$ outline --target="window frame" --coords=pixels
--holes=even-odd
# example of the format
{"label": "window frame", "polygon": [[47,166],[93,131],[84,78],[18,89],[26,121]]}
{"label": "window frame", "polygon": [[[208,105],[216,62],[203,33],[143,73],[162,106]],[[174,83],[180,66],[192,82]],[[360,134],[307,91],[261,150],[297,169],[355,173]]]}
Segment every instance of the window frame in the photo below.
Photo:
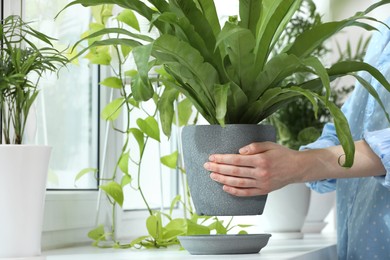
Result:
{"label": "window frame", "polygon": [[[44,250],[90,243],[92,242],[87,236],[88,232],[101,222],[102,217],[107,213],[103,204],[107,202],[105,196],[101,196],[101,192],[97,188],[93,190],[47,190],[46,192],[42,241],[42,247]],[[14,14],[21,15],[23,18],[24,10],[25,0],[1,0],[0,10],[1,18],[2,19],[9,15]],[[105,126],[98,133],[99,143],[98,148],[99,156],[98,163],[100,168],[104,159],[101,153],[104,148]],[[99,97],[99,107],[98,111],[100,111],[100,104],[106,104],[108,97],[108,92],[101,89]],[[136,214],[133,220],[135,220],[134,226],[141,226],[140,224],[145,218]],[[106,167],[110,169],[115,162],[106,157]],[[110,131],[107,138],[114,138],[112,131]],[[103,126],[107,123],[100,119],[99,125]],[[97,214],[99,204],[101,211]],[[98,78],[101,72],[99,67],[98,72]],[[114,155],[109,158],[116,158]]]}

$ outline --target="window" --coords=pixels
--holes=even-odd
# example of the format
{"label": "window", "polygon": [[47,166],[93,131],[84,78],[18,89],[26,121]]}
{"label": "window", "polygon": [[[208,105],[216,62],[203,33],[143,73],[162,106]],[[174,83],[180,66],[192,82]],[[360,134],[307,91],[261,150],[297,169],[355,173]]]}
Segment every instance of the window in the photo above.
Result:
{"label": "window", "polygon": [[[35,141],[39,144],[49,145],[53,147],[49,169],[47,188],[52,189],[97,189],[97,183],[92,174],[75,183],[75,176],[80,170],[90,167],[97,168],[98,162],[98,85],[97,68],[88,65],[88,60],[81,58],[76,66],[72,64],[60,70],[59,75],[50,75],[39,82],[41,91],[36,104],[35,111],[31,114],[36,119],[29,122],[36,122],[35,126],[29,128],[34,135],[35,131],[37,136],[31,136],[31,142]],[[23,9],[25,21],[32,21],[31,26],[57,39],[56,44],[57,49],[61,50],[73,45],[88,28],[91,18],[89,9],[78,6],[62,13],[55,21],[54,16],[70,1],[62,0],[49,1],[41,0],[27,0]]]}
{"label": "window", "polygon": [[[27,142],[32,143],[47,144],[53,146],[48,185],[49,190],[46,197],[44,223],[43,248],[49,248],[76,244],[80,242],[88,241],[86,234],[95,224],[97,208],[97,183],[93,176],[88,177],[75,184],[74,179],[77,172],[86,167],[98,167],[99,149],[98,145],[99,135],[98,121],[99,113],[98,73],[96,68],[90,67],[85,60],[81,60],[79,65],[71,65],[61,70],[58,78],[54,75],[48,75],[40,83],[41,92],[29,119],[29,125],[26,130]],[[24,21],[32,21],[31,26],[59,40],[56,44],[60,50],[73,44],[87,28],[90,20],[89,10],[81,7],[65,13],[55,21],[54,15],[70,1],[63,0],[47,1],[35,0],[1,0],[1,7],[2,18],[12,14],[22,14]]]}

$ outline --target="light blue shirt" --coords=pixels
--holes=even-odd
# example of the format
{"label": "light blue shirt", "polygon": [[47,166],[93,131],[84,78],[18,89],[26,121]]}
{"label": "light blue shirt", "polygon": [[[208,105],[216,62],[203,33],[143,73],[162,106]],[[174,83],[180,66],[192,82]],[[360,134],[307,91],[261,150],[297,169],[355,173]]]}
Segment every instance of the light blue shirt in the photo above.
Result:
{"label": "light blue shirt", "polygon": [[[360,84],[356,84],[355,89],[342,108],[342,110],[348,119],[354,140],[364,139],[380,158],[386,170],[386,174],[378,177],[339,179],[331,179],[314,182],[307,184],[313,189],[322,193],[336,190],[337,206],[337,227],[338,251],[339,259],[390,259],[390,125],[386,118],[382,109],[372,96]],[[365,61],[379,69],[390,82],[390,30],[382,26],[380,32],[375,32],[367,50]],[[300,149],[314,149],[327,147],[340,144],[335,132],[334,124],[326,124],[320,138],[315,142],[305,146]],[[363,77],[373,85],[384,103],[388,112],[390,112],[390,93],[367,73],[360,73]]]}

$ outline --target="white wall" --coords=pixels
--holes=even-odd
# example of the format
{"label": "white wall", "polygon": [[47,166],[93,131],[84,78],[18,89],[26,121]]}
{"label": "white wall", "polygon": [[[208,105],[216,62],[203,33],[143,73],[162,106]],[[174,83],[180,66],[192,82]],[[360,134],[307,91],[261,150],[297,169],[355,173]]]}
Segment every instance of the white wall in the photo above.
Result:
{"label": "white wall", "polygon": [[[378,2],[378,0],[363,0],[365,1],[357,0],[325,0],[329,3],[330,11],[330,18],[333,20],[340,20],[354,15],[356,12],[364,10],[368,7],[374,3]],[[356,44],[359,39],[362,35],[368,36],[372,33],[357,27],[350,27],[338,35],[337,40],[342,47],[343,45],[342,43],[349,39],[351,43]],[[390,4],[382,6],[370,13],[369,15],[381,21],[385,21],[390,15]],[[370,23],[376,26],[379,25],[376,23]],[[324,1],[320,0],[318,1]],[[335,42],[332,43],[335,44]]]}

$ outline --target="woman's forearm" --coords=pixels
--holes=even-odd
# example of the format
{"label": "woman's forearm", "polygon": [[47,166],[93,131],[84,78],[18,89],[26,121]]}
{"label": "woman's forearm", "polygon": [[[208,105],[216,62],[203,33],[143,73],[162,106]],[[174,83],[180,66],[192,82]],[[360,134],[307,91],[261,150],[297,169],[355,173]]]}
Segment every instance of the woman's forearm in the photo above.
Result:
{"label": "woman's forearm", "polygon": [[372,150],[365,141],[357,141],[355,144],[355,157],[353,166],[350,168],[341,167],[340,164],[342,164],[344,159],[344,153],[341,146],[336,146],[323,149],[302,151],[300,154],[297,154],[298,160],[298,164],[302,166],[302,181],[305,182],[319,180],[323,179],[344,178],[367,177],[384,175],[386,172],[380,159]]}

